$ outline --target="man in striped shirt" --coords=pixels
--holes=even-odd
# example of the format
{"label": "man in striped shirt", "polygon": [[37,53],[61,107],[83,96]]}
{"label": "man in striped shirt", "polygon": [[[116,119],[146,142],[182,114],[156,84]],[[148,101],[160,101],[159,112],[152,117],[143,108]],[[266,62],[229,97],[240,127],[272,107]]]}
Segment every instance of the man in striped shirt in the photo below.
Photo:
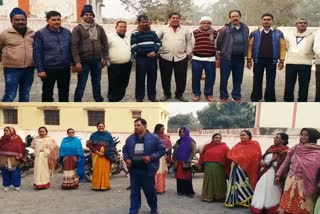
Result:
{"label": "man in striped shirt", "polygon": [[157,102],[156,95],[157,66],[157,54],[160,48],[160,41],[156,33],[151,30],[149,19],[146,15],[138,15],[138,26],[136,30],[132,33],[131,38],[131,47],[133,55],[136,57],[136,82],[135,97],[137,102],[143,102],[145,94],[145,78],[147,74],[147,93],[149,101],[153,102]]}

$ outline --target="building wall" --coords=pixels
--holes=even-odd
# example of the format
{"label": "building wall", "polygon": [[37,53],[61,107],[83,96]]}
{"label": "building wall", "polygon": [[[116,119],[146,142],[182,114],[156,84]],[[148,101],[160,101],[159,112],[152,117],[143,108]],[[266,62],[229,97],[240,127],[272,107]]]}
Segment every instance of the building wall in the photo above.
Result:
{"label": "building wall", "polygon": [[[18,0],[3,0],[3,4],[4,5],[0,6],[0,16],[3,17],[9,18],[9,15],[13,8],[18,7]],[[24,1],[29,1],[27,0],[26,0]]]}
{"label": "building wall", "polygon": [[[87,131],[91,132],[96,130],[95,126],[88,126],[88,117],[87,110],[105,110],[105,121],[107,129],[112,132],[125,133],[131,133],[133,130],[133,122],[136,118],[132,118],[132,110],[139,110],[142,112],[141,116],[146,119],[150,130],[153,131],[154,126],[158,123],[162,123],[167,127],[168,117],[168,103],[147,103],[142,104],[138,103],[110,103],[106,104],[102,103],[70,103],[66,104],[60,103],[54,103],[50,104],[46,104],[45,107],[54,107],[60,110],[60,126],[45,125],[49,130],[58,131],[64,131],[71,127],[78,131]],[[9,125],[21,130],[30,130],[36,131],[39,127],[44,125],[44,121],[43,104],[39,103],[13,104],[0,103],[0,128]],[[4,124],[3,108],[16,108],[18,112],[18,124]]]}

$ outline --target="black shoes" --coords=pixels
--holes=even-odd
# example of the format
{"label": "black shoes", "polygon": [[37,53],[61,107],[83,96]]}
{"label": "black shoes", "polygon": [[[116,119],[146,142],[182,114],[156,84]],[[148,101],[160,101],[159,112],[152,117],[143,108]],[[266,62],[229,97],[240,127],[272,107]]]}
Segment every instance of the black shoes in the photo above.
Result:
{"label": "black shoes", "polygon": [[183,96],[179,97],[176,97],[174,98],[182,102],[188,102],[187,98],[186,100]]}

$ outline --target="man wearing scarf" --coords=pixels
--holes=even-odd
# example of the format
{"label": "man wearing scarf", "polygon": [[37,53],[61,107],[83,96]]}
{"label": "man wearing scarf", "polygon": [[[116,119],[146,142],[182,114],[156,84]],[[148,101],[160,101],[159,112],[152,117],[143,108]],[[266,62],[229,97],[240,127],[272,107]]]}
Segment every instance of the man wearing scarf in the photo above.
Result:
{"label": "man wearing scarf", "polygon": [[214,102],[213,95],[213,89],[215,80],[216,68],[215,59],[216,53],[215,40],[217,36],[218,31],[217,31],[211,27],[212,23],[212,18],[205,16],[200,18],[200,27],[193,31],[192,40],[193,49],[192,66],[192,90],[194,97],[191,99],[195,102],[200,101],[201,90],[200,88],[201,84],[200,84],[202,76],[203,68],[205,71],[206,79],[205,81],[204,94],[208,102]]}
{"label": "man wearing scarf", "polygon": [[12,127],[4,127],[4,134],[0,140],[0,167],[2,172],[4,191],[9,191],[9,186],[13,185],[18,192],[20,190],[21,180],[20,165],[25,159],[25,151],[23,142],[21,138],[16,133],[15,129]]}
{"label": "man wearing scarf", "polygon": [[72,37],[71,48],[72,54],[75,64],[75,70],[78,74],[78,79],[77,86],[75,91],[74,100],[76,102],[81,102],[85,89],[89,73],[90,73],[91,77],[92,87],[93,93],[93,97],[96,102],[103,102],[103,98],[101,94],[101,74],[102,70],[106,65],[108,58],[108,43],[106,34],[102,26],[95,23],[94,19],[95,15],[93,12],[91,5],[85,5],[81,13],[81,22],[77,26],[73,28],[72,33]]}
{"label": "man wearing scarf", "polygon": [[16,97],[17,91],[19,87],[19,102],[28,102],[30,98],[30,92],[33,81],[34,73],[33,57],[32,55],[33,49],[32,45],[34,40],[34,31],[27,27],[27,16],[25,12],[19,8],[14,8],[10,14],[10,19],[13,26],[3,31],[0,35],[0,61],[2,61],[3,67],[5,86],[5,91],[1,102],[13,102]]}

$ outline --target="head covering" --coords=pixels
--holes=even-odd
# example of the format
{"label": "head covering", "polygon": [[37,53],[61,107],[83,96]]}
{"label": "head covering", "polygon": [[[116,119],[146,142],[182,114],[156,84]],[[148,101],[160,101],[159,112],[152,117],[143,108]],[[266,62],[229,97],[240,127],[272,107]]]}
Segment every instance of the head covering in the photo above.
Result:
{"label": "head covering", "polygon": [[184,127],[179,130],[179,133],[182,129],[183,130],[185,135],[182,137],[180,137],[177,150],[176,150],[174,159],[177,160],[184,161],[188,161],[190,155],[192,151],[192,144],[191,144],[193,140],[190,135],[190,131],[185,127]]}
{"label": "head covering", "polygon": [[10,135],[3,135],[0,139],[0,155],[4,155],[18,157],[22,160],[26,160],[24,159],[25,155],[25,151],[24,144],[21,138],[17,135],[15,130],[13,127],[5,127],[5,129],[8,128],[10,131]]}
{"label": "head covering", "polygon": [[309,141],[312,143],[317,143],[317,140],[320,139],[320,133],[317,129],[311,128],[303,128],[300,133],[300,135],[303,131],[307,131],[309,135]]}
{"label": "head covering", "polygon": [[22,15],[26,17],[27,19],[27,14],[21,9],[17,7],[13,9],[10,14],[10,19],[12,20],[13,17],[17,15]]}
{"label": "head covering", "polygon": [[93,11],[92,5],[84,5],[84,6],[81,12],[80,16],[83,17],[85,13],[89,13],[93,14],[93,17],[95,17],[95,15]]}
{"label": "head covering", "polygon": [[211,24],[212,22],[213,21],[211,17],[207,16],[203,16],[203,18],[202,16],[199,23],[201,24],[203,21],[209,21]]}

